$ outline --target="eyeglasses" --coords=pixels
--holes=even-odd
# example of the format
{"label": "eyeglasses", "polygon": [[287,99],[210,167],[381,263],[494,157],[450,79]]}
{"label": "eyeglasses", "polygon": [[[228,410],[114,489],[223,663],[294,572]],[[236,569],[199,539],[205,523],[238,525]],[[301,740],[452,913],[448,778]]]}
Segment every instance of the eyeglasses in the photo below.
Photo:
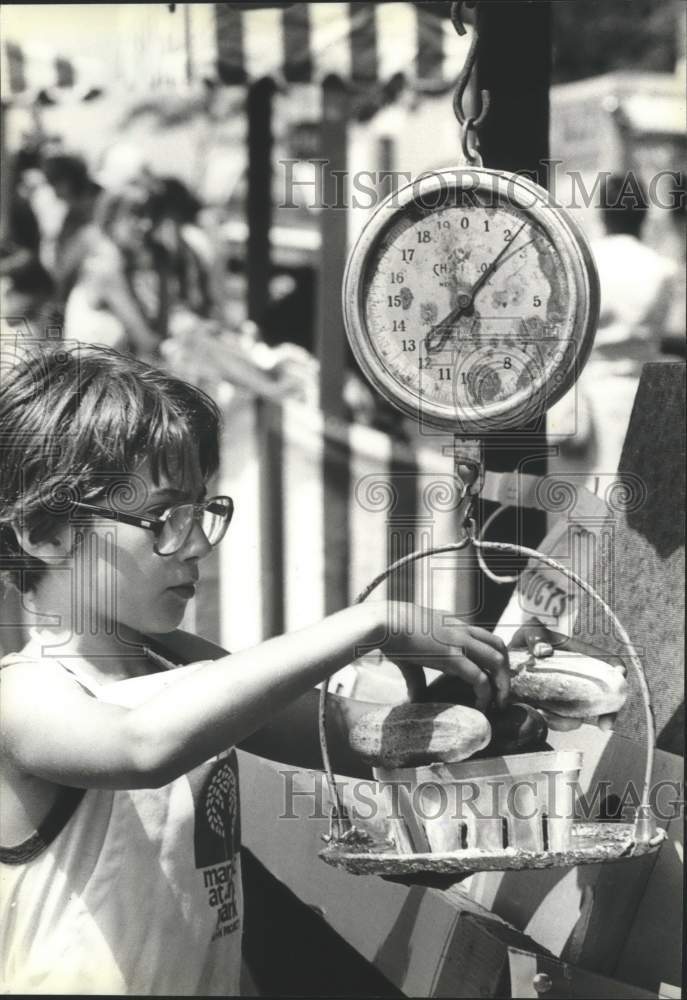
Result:
{"label": "eyeglasses", "polygon": [[159,517],[144,517],[74,500],[73,506],[104,518],[143,528],[152,531],[156,536],[154,550],[157,555],[170,555],[179,551],[190,536],[194,524],[198,524],[209,544],[214,547],[222,540],[232,519],[234,508],[233,500],[228,496],[215,496],[201,503],[184,503],[172,506]]}

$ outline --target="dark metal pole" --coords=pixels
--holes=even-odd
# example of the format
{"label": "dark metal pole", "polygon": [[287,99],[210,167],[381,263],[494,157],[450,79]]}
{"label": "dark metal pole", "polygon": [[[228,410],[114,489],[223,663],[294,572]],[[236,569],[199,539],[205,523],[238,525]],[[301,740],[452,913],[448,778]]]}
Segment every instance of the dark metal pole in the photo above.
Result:
{"label": "dark metal pole", "polygon": [[343,398],[344,375],[347,359],[347,342],[343,322],[341,302],[341,289],[347,254],[347,210],[344,180],[347,164],[348,99],[345,85],[338,77],[329,77],[323,81],[321,140],[322,156],[325,161],[322,186],[325,206],[321,216],[321,254],[317,295],[318,299],[316,336],[316,353],[320,363],[320,406],[329,415],[343,418],[345,413]]}
{"label": "dark metal pole", "polygon": [[270,231],[272,219],[272,194],[271,190],[272,172],[272,98],[275,86],[271,79],[263,79],[249,87],[247,103],[248,125],[248,177],[247,220],[248,232],[246,248],[247,310],[248,318],[260,325],[264,317],[269,301],[269,283],[271,267],[270,252]]}
{"label": "dark metal pole", "polygon": [[[321,156],[325,161],[322,186],[324,206],[321,216],[321,251],[317,290],[316,335],[316,352],[320,365],[320,407],[324,415],[325,425],[337,424],[347,416],[343,398],[344,380],[348,351],[341,304],[341,291],[347,253],[347,200],[343,184],[347,167],[348,97],[345,84],[338,77],[330,76],[322,82]],[[323,461],[323,479],[325,594],[325,611],[330,614],[350,602],[349,585],[350,541],[349,533],[350,451],[344,436],[325,437]]]}
{"label": "dark metal pole", "polygon": [[[271,79],[263,79],[252,85],[248,93],[248,174],[246,268],[248,318],[261,327],[269,304],[269,283],[271,271],[270,231],[272,220],[272,101],[275,85]],[[260,494],[260,525],[263,638],[279,634],[284,631],[283,516],[283,495],[281,477],[281,419],[279,407],[268,401],[259,401],[256,408],[259,446]]]}
{"label": "dark metal pole", "polygon": [[477,90],[488,89],[491,96],[490,109],[480,130],[481,152],[486,166],[515,171],[535,171],[545,185],[546,174],[542,172],[542,164],[549,156],[549,90],[551,79],[551,3],[547,0],[489,0],[478,5],[478,28],[480,41],[477,68]]}
{"label": "dark metal pole", "polygon": [[10,237],[10,204],[12,192],[12,184],[16,182],[13,165],[10,161],[7,138],[8,117],[10,113],[10,103],[0,99],[0,159],[4,166],[0,174],[0,238],[4,241]]}
{"label": "dark metal pole", "polygon": [[[524,171],[544,187],[547,183],[546,161],[549,155],[549,90],[551,79],[551,5],[549,0],[488,0],[477,6],[480,45],[477,66],[477,90],[488,89],[491,97],[490,109],[480,131],[480,150],[485,166],[512,171]],[[547,472],[547,447],[545,418],[536,423],[506,434],[494,435],[485,442],[486,468],[495,471],[515,470],[542,475]],[[546,532],[546,516],[541,512],[515,510],[504,513],[495,523],[488,537],[494,540],[517,540],[526,546],[536,545]],[[509,598],[511,589],[482,577],[482,596],[479,620],[487,624],[496,622]],[[512,559],[505,563],[497,558],[488,560],[495,572],[509,574],[515,569]],[[481,503],[480,518],[486,517],[495,507],[490,503]]]}

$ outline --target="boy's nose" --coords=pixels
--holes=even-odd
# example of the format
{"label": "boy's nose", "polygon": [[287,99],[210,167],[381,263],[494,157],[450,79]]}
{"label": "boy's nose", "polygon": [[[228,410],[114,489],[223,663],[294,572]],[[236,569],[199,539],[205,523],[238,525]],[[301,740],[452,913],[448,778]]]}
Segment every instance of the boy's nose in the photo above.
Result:
{"label": "boy's nose", "polygon": [[202,559],[210,552],[212,548],[199,522],[194,519],[193,525],[188,537],[179,551],[179,557],[185,560],[191,558]]}

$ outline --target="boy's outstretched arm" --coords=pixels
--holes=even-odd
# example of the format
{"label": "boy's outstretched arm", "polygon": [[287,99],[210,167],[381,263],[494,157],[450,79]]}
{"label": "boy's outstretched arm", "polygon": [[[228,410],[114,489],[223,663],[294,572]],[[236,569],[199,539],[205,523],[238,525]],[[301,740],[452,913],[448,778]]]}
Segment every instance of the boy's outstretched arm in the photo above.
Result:
{"label": "boy's outstretched arm", "polygon": [[444,623],[445,612],[427,612],[429,628],[420,628],[416,606],[382,601],[350,607],[304,629],[268,640],[256,647],[216,660],[200,663],[136,708],[122,709],[96,701],[82,693],[57,670],[50,679],[42,667],[40,680],[24,667],[7,666],[3,695],[3,742],[14,767],[48,781],[81,787],[146,787],[168,783],[227,747],[244,741],[317,684],[370,648],[381,648],[388,658],[410,668],[427,664],[465,679],[475,690],[477,707],[487,707],[494,697],[503,706],[510,686],[504,642],[478,627]]}
{"label": "boy's outstretched arm", "polygon": [[[225,668],[234,671],[239,680],[244,679],[239,660],[255,658],[256,667],[251,667],[245,679],[260,687],[256,666],[263,654],[278,653],[288,644],[293,644],[293,652],[298,659],[298,678],[290,676],[290,669],[284,662],[283,681],[286,687],[275,684],[264,690],[264,699],[259,699],[262,725],[251,728],[239,742],[242,748],[267,758],[302,767],[319,769],[322,765],[317,721],[319,694],[314,685],[370,648],[381,648],[389,659],[397,661],[406,675],[424,665],[431,665],[461,678],[472,687],[477,707],[486,708],[494,700],[503,708],[508,693],[509,679],[506,650],[503,641],[481,628],[461,624],[443,625],[445,612],[432,612],[410,605],[381,601],[346,609],[314,625],[272,640],[226,659]],[[362,777],[369,776],[369,767],[350,749],[347,734],[357,720],[377,705],[331,694],[328,699],[328,738],[332,762],[337,772]],[[279,666],[268,659],[262,663],[266,674]],[[313,670],[310,681],[304,684],[303,669]],[[296,687],[300,689],[295,698],[286,693]],[[425,624],[424,631],[419,623],[423,616]]]}
{"label": "boy's outstretched arm", "polygon": [[[313,688],[293,702],[240,744],[241,748],[262,757],[297,767],[318,770],[323,767],[318,728],[319,690]],[[327,703],[327,740],[331,761],[335,772],[353,777],[368,778],[372,775],[370,767],[350,748],[347,735],[357,720],[367,712],[380,707],[376,704],[330,694]]]}
{"label": "boy's outstretched arm", "polygon": [[[240,744],[241,749],[265,758],[303,768],[319,770],[322,766],[318,721],[319,707],[319,689],[313,688],[291,703]],[[336,695],[330,691],[327,700],[327,739],[333,766],[337,772],[354,777],[367,778],[371,775],[370,767],[349,747],[348,732],[363,715],[379,707],[377,703]],[[203,638],[179,629],[172,634],[151,637],[151,647],[172,662],[189,663],[202,659],[218,659],[229,654],[223,648]]]}

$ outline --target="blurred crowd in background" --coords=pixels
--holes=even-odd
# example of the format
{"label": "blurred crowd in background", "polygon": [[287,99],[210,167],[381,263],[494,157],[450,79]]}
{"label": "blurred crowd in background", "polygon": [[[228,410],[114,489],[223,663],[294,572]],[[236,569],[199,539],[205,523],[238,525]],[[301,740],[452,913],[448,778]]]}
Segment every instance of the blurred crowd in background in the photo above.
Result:
{"label": "blurred crowd in background", "polygon": [[592,352],[573,390],[551,409],[546,420],[549,439],[558,445],[558,453],[551,456],[549,465],[553,472],[586,474],[592,487],[595,475],[613,473],[617,469],[644,363],[685,358],[685,221],[686,215],[684,177],[676,172],[670,200],[658,211],[666,217],[670,252],[660,252],[645,241],[645,228],[651,204],[645,183],[632,174],[610,174],[600,186],[600,204],[603,233],[590,242],[600,284],[600,315]]}
{"label": "blurred crowd in background", "polygon": [[[82,156],[62,147],[58,139],[43,136],[37,141],[28,141],[12,156],[8,234],[0,247],[0,273],[2,284],[2,325],[29,340],[56,338],[97,344],[132,353],[153,364],[173,363],[195,381],[208,376],[271,398],[291,398],[317,406],[319,362],[305,345],[298,316],[289,315],[295,282],[282,275],[271,282],[272,300],[263,330],[246,317],[235,287],[238,280],[217,233],[216,208],[206,208],[191,187],[177,176],[156,174],[146,163],[110,164],[92,172]],[[350,418],[363,424],[385,427],[389,417],[383,402],[377,402],[359,375],[349,372],[344,390]]]}
{"label": "blurred crowd in background", "polygon": [[[2,323],[33,339],[55,337],[98,344],[130,352],[152,363],[174,363],[196,381],[205,374],[270,398],[292,398],[318,406],[318,360],[304,345],[298,317],[288,312],[293,282],[284,276],[273,279],[276,307],[267,312],[265,330],[244,316],[231,289],[235,278],[217,234],[216,218],[185,182],[173,175],[158,175],[143,163],[91,173],[84,159],[46,136],[19,149],[12,158],[8,234],[1,247]],[[563,467],[605,470],[616,466],[642,366],[646,361],[685,356],[685,193],[677,187],[667,215],[675,235],[673,254],[669,256],[643,243],[643,229],[649,207],[646,191],[637,180],[630,189],[622,176],[611,176],[602,188],[604,234],[592,242],[601,282],[601,316],[594,352],[575,394],[554,408],[549,421],[551,435],[559,443]],[[351,369],[344,385],[350,419],[404,436],[409,427]]]}

